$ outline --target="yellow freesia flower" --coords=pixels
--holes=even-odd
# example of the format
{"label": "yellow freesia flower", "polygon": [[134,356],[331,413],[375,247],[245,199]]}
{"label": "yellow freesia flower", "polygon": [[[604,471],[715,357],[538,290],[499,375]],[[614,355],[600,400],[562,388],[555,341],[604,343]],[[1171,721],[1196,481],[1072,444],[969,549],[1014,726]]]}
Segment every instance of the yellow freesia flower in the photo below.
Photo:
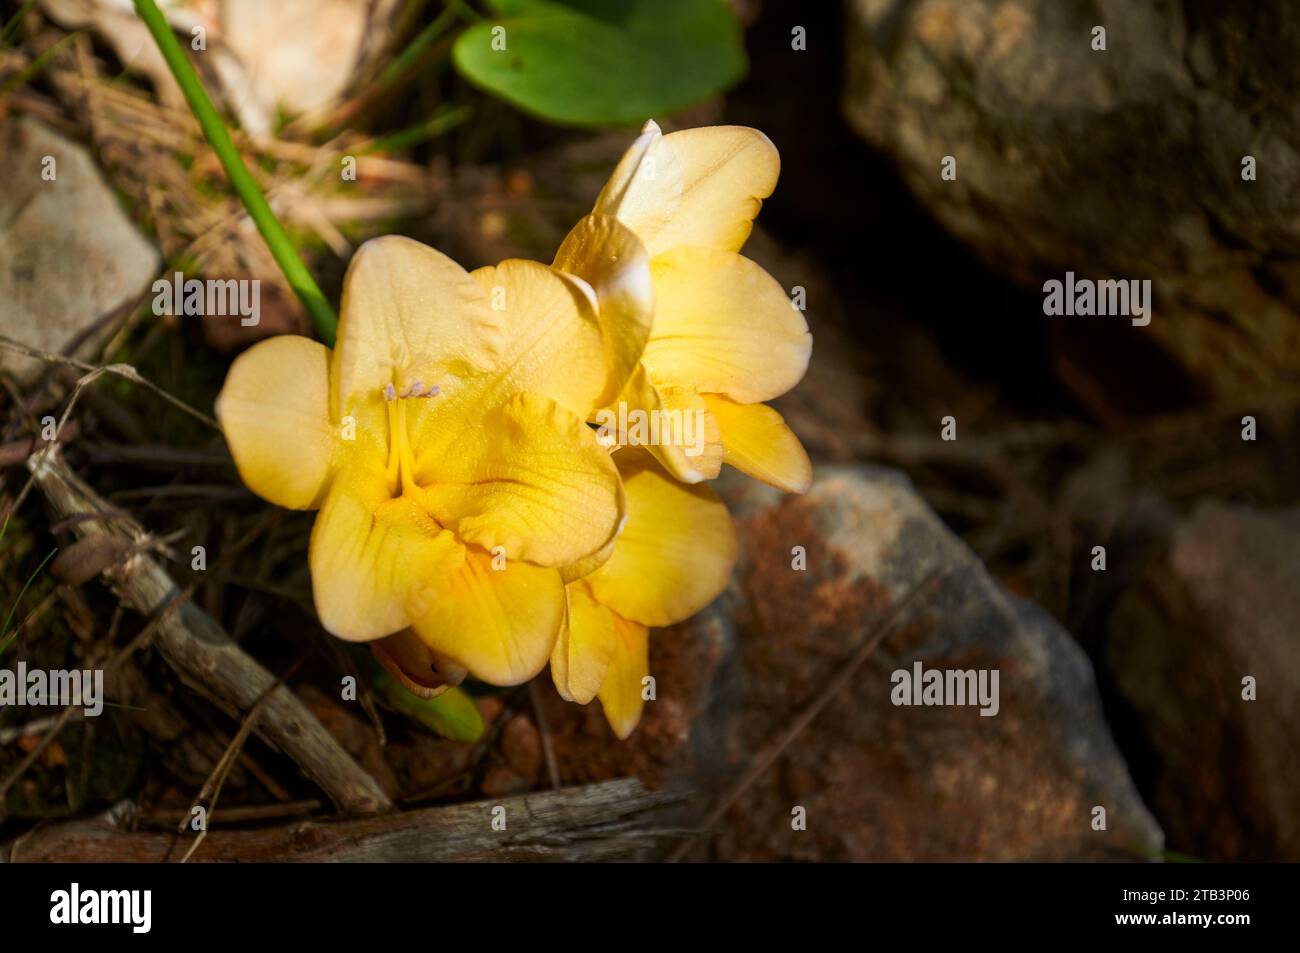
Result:
{"label": "yellow freesia flower", "polygon": [[[737,540],[727,508],[706,485],[685,485],[669,476],[649,454],[634,448],[622,448],[614,454],[626,495],[626,521],[616,540],[596,560],[598,567],[585,575],[580,565],[566,569],[566,616],[551,654],[551,677],[561,697],[584,705],[598,697],[608,722],[620,739],[626,739],[638,725],[645,702],[644,680],[649,673],[649,630],[683,621],[709,604],[727,587],[737,554]],[[436,696],[466,674],[430,648],[410,629],[371,644],[377,658],[410,691],[425,698]]]}
{"label": "yellow freesia flower", "polygon": [[692,413],[705,423],[702,452],[688,454],[682,446],[663,444],[649,447],[673,475],[689,484],[716,477],[723,461],[778,488],[802,493],[812,480],[808,455],[778,413],[763,403],[791,389],[807,370],[812,341],[805,321],[780,284],[755,263],[739,254],[762,202],[774,189],[779,171],[779,153],[763,133],[744,127],[704,127],[664,135],[652,120],[623,157],[588,215],[568,235],[553,263],[554,269],[583,278],[596,293],[610,368],[629,379],[617,401],[647,414]]}
{"label": "yellow freesia flower", "polygon": [[498,685],[522,683],[544,668],[565,615],[565,566],[586,572],[608,552],[625,511],[617,468],[585,422],[599,399],[622,384],[609,372],[590,289],[540,264],[513,260],[469,274],[439,252],[403,237],[369,241],[356,252],[345,279],[337,345],[333,351],[305,337],[281,336],[258,343],[235,360],[217,402],[217,413],[242,478],[255,493],[283,507],[320,510],[311,535],[309,561],[317,611],[324,628],[342,639],[368,642],[410,629],[453,682],[466,673]]}
{"label": "yellow freesia flower", "polygon": [[624,447],[615,454],[626,495],[627,518],[608,560],[591,573],[568,584],[566,624],[562,628],[551,657],[551,677],[563,698],[585,704],[599,696],[607,720],[619,738],[627,738],[639,722],[644,702],[643,681],[648,673],[648,628],[675,624],[693,615],[717,597],[727,585],[736,558],[737,541],[728,511],[707,485],[687,486],[671,478],[647,453]]}

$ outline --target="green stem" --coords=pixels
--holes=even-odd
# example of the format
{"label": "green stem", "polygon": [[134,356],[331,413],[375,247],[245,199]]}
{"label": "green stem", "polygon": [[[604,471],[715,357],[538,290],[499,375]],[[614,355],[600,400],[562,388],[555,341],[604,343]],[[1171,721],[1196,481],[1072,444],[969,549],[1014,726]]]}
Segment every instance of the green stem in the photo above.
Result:
{"label": "green stem", "polygon": [[361,150],[362,154],[398,152],[443,134],[468,120],[473,112],[473,106],[464,105],[456,108],[445,108],[438,111],[430,118],[408,128],[375,140]]}
{"label": "green stem", "polygon": [[415,65],[421,57],[435,40],[450,27],[457,15],[456,10],[449,6],[444,12],[428,24],[393,60],[381,74],[380,85],[388,85],[394,82]]}
{"label": "green stem", "polygon": [[304,305],[318,334],[327,345],[333,345],[337,331],[337,316],[294,247],[282,225],[276,217],[234,145],[226,128],[174,34],[154,0],[134,0],[136,10],[150,32],[183,93],[192,112],[217,155],[232,185],[254,223],[265,240],[289,284]]}
{"label": "green stem", "polygon": [[[21,88],[37,76],[51,58],[65,45],[82,33],[78,32],[69,34],[52,44],[29,64],[23,71],[13,77],[0,88],[0,104],[12,92]],[[0,48],[5,45],[0,41]]]}
{"label": "green stem", "polygon": [[27,0],[5,26],[0,35],[0,48],[6,47],[21,26],[23,20],[36,4],[37,0]]}

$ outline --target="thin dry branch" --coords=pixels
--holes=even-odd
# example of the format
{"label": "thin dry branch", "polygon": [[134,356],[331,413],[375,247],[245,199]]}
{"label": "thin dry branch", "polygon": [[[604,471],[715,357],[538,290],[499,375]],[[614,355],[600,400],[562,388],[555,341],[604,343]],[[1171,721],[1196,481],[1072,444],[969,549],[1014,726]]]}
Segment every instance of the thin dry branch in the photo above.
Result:
{"label": "thin dry branch", "polygon": [[[376,782],[350,757],[305,706],[285,685],[272,689],[276,679],[232,640],[217,622],[186,599],[177,609],[160,618],[152,641],[185,684],[237,719],[250,710],[264,693],[270,691],[256,729],[259,736],[291,758],[347,814],[365,814],[388,810],[393,806]],[[115,535],[136,546],[150,537],[133,519],[125,518],[60,462],[49,448],[34,455],[28,462],[35,484],[59,519],[77,518],[73,526],[78,536]],[[138,552],[108,579],[124,604],[149,617],[176,600],[180,589],[148,552]]]}

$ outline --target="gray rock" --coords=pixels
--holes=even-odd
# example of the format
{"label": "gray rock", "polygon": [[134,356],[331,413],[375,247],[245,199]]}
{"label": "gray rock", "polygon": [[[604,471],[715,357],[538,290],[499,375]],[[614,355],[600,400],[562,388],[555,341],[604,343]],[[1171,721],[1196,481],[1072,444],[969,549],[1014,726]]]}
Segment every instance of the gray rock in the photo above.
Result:
{"label": "gray rock", "polygon": [[[1121,387],[1115,349],[1128,348],[1148,366],[1162,355],[1197,389],[1221,396],[1258,396],[1260,386],[1295,390],[1300,384],[1300,152],[1300,126],[1293,105],[1300,90],[1300,7],[1282,0],[1261,0],[1228,8],[1203,0],[1176,3],[1147,0],[855,0],[848,4],[846,112],[864,138],[896,159],[911,189],[939,220],[1001,272],[1033,288],[1072,269],[1079,277],[1152,279],[1156,311],[1148,328],[1106,327],[1105,344],[1087,343],[1079,318],[1062,333],[1072,342],[1075,367],[1107,387]],[[946,155],[957,159],[957,180],[942,181],[939,164]],[[1255,157],[1257,180],[1242,181],[1244,156]],[[1106,28],[1106,51],[1092,49],[1094,26]]]}
{"label": "gray rock", "polygon": [[[1171,847],[1213,861],[1300,860],[1300,508],[1270,512],[1208,501],[1175,527],[1168,545],[1148,566],[1142,580],[1121,598],[1110,618],[1106,664],[1120,693],[1135,711],[1157,763],[1150,797],[1167,829]],[[1243,699],[1243,678],[1255,679],[1256,700]]]}
{"label": "gray rock", "polygon": [[[1162,833],[1145,808],[1110,735],[1089,662],[1069,634],[1039,607],[1005,592],[896,471],[866,466],[820,468],[813,489],[804,497],[780,497],[748,482],[727,488],[745,542],[738,577],[735,648],[716,678],[723,764],[740,765],[819,691],[881,617],[934,571],[937,580],[847,686],[731,811],[718,848],[724,856],[753,859],[928,860],[943,859],[1148,859],[1162,851]],[[909,706],[892,704],[895,671],[911,673],[917,661],[926,669],[998,671],[998,711],[983,717],[977,705]],[[807,809],[808,831],[791,830],[791,811],[798,805]],[[807,570],[792,569],[793,546],[806,548]],[[1106,808],[1106,830],[1093,830],[1094,807]]]}
{"label": "gray rock", "polygon": [[[0,264],[0,332],[37,349],[56,352],[89,333],[96,322],[145,293],[160,267],[160,256],[125,215],[87,150],[30,118],[7,119],[0,127]],[[0,367],[25,377],[39,368],[37,362],[0,350]],[[47,155],[53,158],[53,180],[43,178]]]}
{"label": "gray rock", "polygon": [[[731,591],[688,623],[652,635],[650,660],[658,691],[637,731],[624,745],[614,745],[595,704],[584,710],[556,701],[546,708],[566,784],[623,771],[698,792],[680,824],[697,829],[711,806],[743,775],[759,750],[819,695],[876,623],[934,569],[939,581],[907,609],[902,624],[722,818],[707,850],[723,860],[1147,859],[1160,856],[1164,836],[1143,804],[1110,735],[1089,662],[1070,636],[1041,609],[1005,592],[896,471],[866,466],[821,467],[807,496],[784,496],[731,473],[718,486],[736,515],[743,550]],[[919,661],[927,669],[998,670],[998,713],[982,717],[975,706],[894,706],[892,674]],[[792,830],[792,810],[806,809],[807,830]],[[806,550],[807,570],[791,568],[795,545]],[[1106,808],[1106,831],[1093,830],[1093,809]],[[698,843],[691,857],[707,855]]]}

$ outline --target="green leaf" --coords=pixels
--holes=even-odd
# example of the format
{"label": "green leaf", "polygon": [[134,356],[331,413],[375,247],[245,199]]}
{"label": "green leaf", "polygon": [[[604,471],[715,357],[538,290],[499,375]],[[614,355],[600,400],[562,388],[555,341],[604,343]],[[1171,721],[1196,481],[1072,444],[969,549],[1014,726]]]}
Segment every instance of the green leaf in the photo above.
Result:
{"label": "green leaf", "polygon": [[373,674],[373,685],[395,709],[442,736],[454,741],[472,743],[480,740],[485,728],[481,715],[472,698],[460,688],[454,686],[433,699],[423,699],[411,693],[384,671]]}
{"label": "green leaf", "polygon": [[472,83],[539,118],[566,125],[634,124],[684,108],[737,82],[748,68],[740,27],[724,0],[493,0],[492,5],[502,19],[477,22],[460,35],[452,52],[455,65]]}

